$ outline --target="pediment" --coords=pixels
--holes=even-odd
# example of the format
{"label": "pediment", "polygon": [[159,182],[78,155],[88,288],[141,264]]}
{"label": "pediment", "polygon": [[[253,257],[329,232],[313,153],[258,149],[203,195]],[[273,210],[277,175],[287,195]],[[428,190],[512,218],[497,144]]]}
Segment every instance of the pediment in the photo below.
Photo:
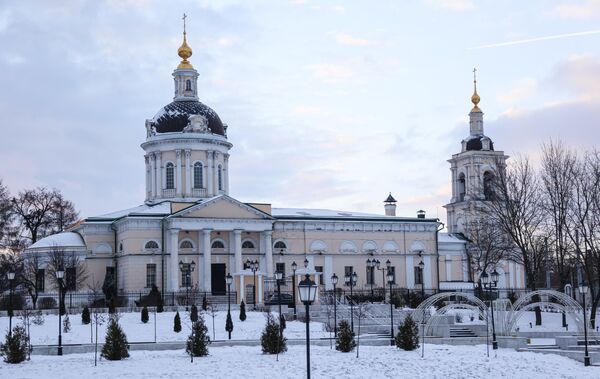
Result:
{"label": "pediment", "polygon": [[269,215],[253,207],[225,195],[223,195],[218,197],[185,209],[171,216],[186,218],[207,218],[230,219],[272,219]]}

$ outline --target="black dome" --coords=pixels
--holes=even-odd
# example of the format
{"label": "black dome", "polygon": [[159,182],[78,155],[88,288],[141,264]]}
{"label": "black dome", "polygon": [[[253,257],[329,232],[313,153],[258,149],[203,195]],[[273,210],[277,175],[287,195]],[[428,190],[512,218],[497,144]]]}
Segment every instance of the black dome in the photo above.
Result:
{"label": "black dome", "polygon": [[489,143],[490,149],[492,152],[494,150],[493,143],[488,137],[475,137],[468,140],[466,146],[466,150],[469,151],[478,150],[482,150],[483,148],[482,140],[485,138],[489,139]]}
{"label": "black dome", "polygon": [[174,101],[161,109],[156,115],[153,120],[157,133],[180,132],[188,125],[188,116],[202,114],[208,121],[208,127],[212,133],[225,136],[224,127],[217,113],[212,109],[206,105],[198,101]]}

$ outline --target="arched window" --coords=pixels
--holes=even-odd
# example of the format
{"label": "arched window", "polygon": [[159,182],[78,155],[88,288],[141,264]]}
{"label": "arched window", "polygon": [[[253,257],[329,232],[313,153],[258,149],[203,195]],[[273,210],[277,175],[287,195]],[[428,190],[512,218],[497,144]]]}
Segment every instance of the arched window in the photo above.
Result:
{"label": "arched window", "polygon": [[287,249],[287,248],[286,244],[282,241],[277,241],[274,245],[274,249],[280,250],[281,249]]}
{"label": "arched window", "polygon": [[465,177],[464,173],[462,173],[459,175],[458,182],[458,195],[459,201],[464,201],[465,193],[465,188],[466,190],[465,183]]}
{"label": "arched window", "polygon": [[220,249],[224,249],[225,247],[222,241],[214,241],[212,244],[212,248],[215,249],[219,248]]}
{"label": "arched window", "polygon": [[202,164],[201,162],[198,162],[194,163],[193,173],[194,177],[193,180],[193,184],[194,188],[198,189],[203,187],[203,169]]}
{"label": "arched window", "polygon": [[188,240],[185,240],[180,243],[180,248],[183,249],[192,249],[193,247],[193,246],[192,242]]}
{"label": "arched window", "polygon": [[159,247],[157,242],[155,241],[148,241],[145,245],[145,249],[158,249]]}
{"label": "arched window", "polygon": [[488,171],[485,171],[483,177],[483,188],[484,196],[485,200],[492,200],[494,196],[493,183],[494,177],[492,173]]}
{"label": "arched window", "polygon": [[185,89],[187,91],[192,91],[191,84],[191,80],[186,80],[186,84]]}
{"label": "arched window", "polygon": [[218,190],[223,190],[222,172],[222,168],[220,164],[218,167]]}
{"label": "arched window", "polygon": [[168,162],[166,166],[166,188],[169,189],[174,189],[174,167],[173,163]]}
{"label": "arched window", "polygon": [[242,248],[247,249],[254,249],[254,245],[253,242],[249,241],[244,241],[242,244]]}

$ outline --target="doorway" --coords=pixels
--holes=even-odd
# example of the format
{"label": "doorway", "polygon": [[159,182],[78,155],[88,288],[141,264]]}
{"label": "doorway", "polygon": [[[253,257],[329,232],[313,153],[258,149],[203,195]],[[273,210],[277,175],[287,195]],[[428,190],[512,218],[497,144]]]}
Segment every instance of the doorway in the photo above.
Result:
{"label": "doorway", "polygon": [[226,279],[225,281],[226,273],[226,264],[222,263],[212,263],[211,266],[211,287],[213,295],[226,295]]}

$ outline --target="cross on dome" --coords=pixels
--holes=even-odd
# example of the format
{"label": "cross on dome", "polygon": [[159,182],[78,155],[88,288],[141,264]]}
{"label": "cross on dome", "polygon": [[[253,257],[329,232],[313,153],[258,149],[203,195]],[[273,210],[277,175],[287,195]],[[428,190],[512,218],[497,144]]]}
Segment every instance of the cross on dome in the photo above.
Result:
{"label": "cross on dome", "polygon": [[177,68],[180,69],[193,69],[193,67],[188,60],[192,55],[192,49],[188,45],[186,39],[186,21],[187,15],[184,13],[182,18],[183,22],[183,41],[182,45],[178,48],[178,55],[183,59],[180,63]]}

